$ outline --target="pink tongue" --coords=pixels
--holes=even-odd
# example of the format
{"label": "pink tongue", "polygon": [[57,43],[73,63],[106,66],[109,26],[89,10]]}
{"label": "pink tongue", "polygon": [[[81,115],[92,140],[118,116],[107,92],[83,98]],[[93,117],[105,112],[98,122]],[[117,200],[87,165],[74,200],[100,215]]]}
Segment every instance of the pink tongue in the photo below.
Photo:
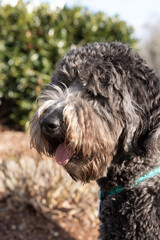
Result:
{"label": "pink tongue", "polygon": [[70,159],[70,155],[68,150],[67,149],[64,145],[64,143],[60,144],[59,144],[58,148],[57,148],[55,156],[56,158],[57,163],[61,165],[66,165]]}

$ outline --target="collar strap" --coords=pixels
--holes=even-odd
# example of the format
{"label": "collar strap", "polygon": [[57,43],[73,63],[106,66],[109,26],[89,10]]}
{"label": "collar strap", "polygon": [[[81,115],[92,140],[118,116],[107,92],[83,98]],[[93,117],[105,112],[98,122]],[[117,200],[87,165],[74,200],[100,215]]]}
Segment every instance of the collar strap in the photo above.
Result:
{"label": "collar strap", "polygon": [[[132,188],[132,186],[136,186],[138,185],[142,182],[146,180],[154,177],[155,176],[159,175],[160,173],[160,167],[158,167],[156,168],[147,174],[141,177],[137,180],[136,180],[134,184],[131,185]],[[99,189],[98,193],[100,200],[102,200],[106,198],[106,196],[111,196],[117,193],[119,193],[123,191],[124,189],[124,187],[123,186],[119,186],[115,188],[113,188],[108,192],[103,192],[100,190]]]}

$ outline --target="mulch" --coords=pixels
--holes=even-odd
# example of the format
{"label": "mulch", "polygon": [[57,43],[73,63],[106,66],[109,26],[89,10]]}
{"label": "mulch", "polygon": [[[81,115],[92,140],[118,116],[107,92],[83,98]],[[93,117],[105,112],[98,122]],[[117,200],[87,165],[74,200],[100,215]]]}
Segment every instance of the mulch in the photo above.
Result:
{"label": "mulch", "polygon": [[79,240],[83,239],[90,240],[97,239],[97,230],[93,229],[89,229],[85,226],[83,226],[80,222],[76,222],[70,219],[65,218],[61,220],[60,216],[54,216],[53,220],[49,220],[39,213],[30,205],[23,206],[21,205],[16,205],[12,198],[8,197],[0,201],[0,239],[3,240]]}
{"label": "mulch", "polygon": [[[18,200],[15,196],[10,193],[2,193],[0,188],[0,240],[66,240],[79,240],[83,239],[88,240],[92,240],[97,239],[98,235],[98,225],[96,220],[96,224],[92,225],[87,223],[87,219],[83,222],[79,219],[75,219],[69,214],[63,214],[63,210],[59,209],[60,210],[55,209],[55,214],[49,218],[37,211],[33,206],[28,203],[23,203]],[[23,132],[18,132],[12,131],[6,130],[8,131],[0,131],[0,159],[6,159],[11,156],[18,159],[23,156],[38,158],[39,157],[34,150],[30,150],[29,141],[29,135]]]}

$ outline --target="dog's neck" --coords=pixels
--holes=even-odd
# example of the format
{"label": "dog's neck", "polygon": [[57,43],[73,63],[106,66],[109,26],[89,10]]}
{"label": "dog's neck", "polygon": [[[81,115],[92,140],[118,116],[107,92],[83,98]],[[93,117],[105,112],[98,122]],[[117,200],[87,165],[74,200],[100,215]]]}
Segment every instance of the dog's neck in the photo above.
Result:
{"label": "dog's neck", "polygon": [[123,188],[127,188],[129,187],[133,184],[141,177],[147,174],[155,169],[160,166],[160,160],[159,156],[150,156],[146,157],[137,156],[131,157],[127,155],[122,159],[120,158],[118,162],[117,159],[112,161],[111,165],[107,170],[107,172],[106,177],[98,178],[97,182],[101,190],[105,192],[108,191],[108,192],[112,189],[119,188],[117,187],[122,186]]}
{"label": "dog's neck", "polygon": [[[129,189],[135,186],[137,186],[141,183],[158,175],[160,175],[160,166],[158,167],[157,167],[148,173],[142,176],[133,183],[135,184],[133,184],[127,188],[129,188]],[[119,186],[115,188],[110,189],[110,191],[106,192],[107,191],[103,192],[100,189],[98,193],[100,200],[104,200],[103,199],[107,197],[105,196],[112,196],[116,194],[118,194],[124,190],[124,188],[121,184],[121,186]]]}

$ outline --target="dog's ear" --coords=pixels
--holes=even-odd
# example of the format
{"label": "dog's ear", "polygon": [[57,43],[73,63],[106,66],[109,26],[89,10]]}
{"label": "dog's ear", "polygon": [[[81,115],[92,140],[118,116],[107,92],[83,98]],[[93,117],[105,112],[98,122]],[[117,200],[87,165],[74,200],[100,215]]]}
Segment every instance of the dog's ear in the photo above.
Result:
{"label": "dog's ear", "polygon": [[125,92],[124,96],[123,94],[123,99],[121,103],[121,108],[123,112],[121,112],[123,121],[124,121],[125,134],[124,143],[124,147],[125,151],[129,151],[130,148],[134,138],[135,138],[136,131],[138,130],[141,123],[141,116],[140,112],[144,111],[138,107],[133,101],[130,96],[129,93]]}

